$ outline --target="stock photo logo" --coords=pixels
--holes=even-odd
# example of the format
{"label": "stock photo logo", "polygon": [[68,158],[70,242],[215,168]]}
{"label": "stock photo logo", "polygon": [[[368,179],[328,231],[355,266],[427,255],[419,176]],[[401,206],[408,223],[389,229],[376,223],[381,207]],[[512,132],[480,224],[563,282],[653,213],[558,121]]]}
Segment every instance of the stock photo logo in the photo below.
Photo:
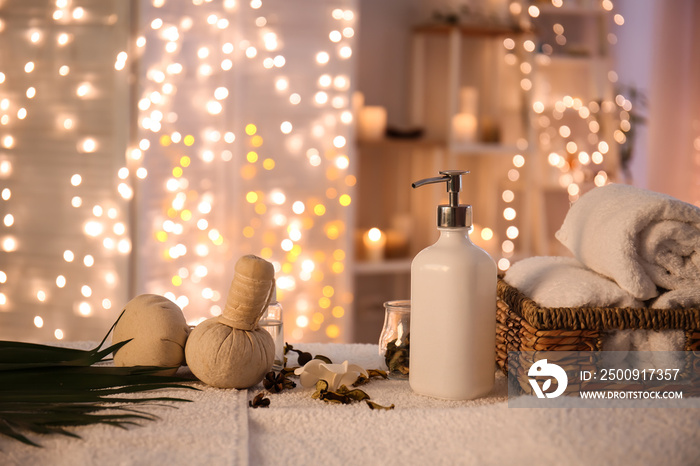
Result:
{"label": "stock photo logo", "polygon": [[[528,370],[529,382],[532,387],[534,392],[538,398],[555,398],[559,396],[566,390],[568,383],[568,378],[565,371],[561,367],[556,364],[548,362],[546,358],[534,363]],[[550,393],[547,392],[552,384],[552,379],[557,380],[557,389]],[[543,382],[541,388],[535,377],[550,377]]]}

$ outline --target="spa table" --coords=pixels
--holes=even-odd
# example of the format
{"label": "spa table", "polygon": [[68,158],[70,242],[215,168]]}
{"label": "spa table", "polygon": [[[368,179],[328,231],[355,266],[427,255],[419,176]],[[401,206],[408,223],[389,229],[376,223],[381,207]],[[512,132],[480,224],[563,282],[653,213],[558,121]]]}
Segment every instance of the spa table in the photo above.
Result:
{"label": "spa table", "polygon": [[[44,448],[33,448],[0,436],[0,465],[297,465],[504,465],[508,464],[567,465],[700,465],[700,409],[636,409],[632,408],[560,409],[508,408],[505,377],[497,372],[495,389],[488,397],[466,402],[441,401],[413,394],[407,381],[374,379],[362,388],[380,405],[395,404],[393,411],[372,411],[365,403],[334,405],[310,398],[313,390],[300,387],[269,396],[271,403],[268,408],[248,409],[248,401],[263,389],[261,385],[246,391],[212,389],[203,385],[201,391],[167,390],[163,394],[191,398],[193,403],[176,403],[175,407],[149,406],[148,411],[159,416],[160,420],[127,429],[104,426],[91,426],[76,430],[83,440],[56,436],[38,438]],[[376,345],[300,344],[294,346],[314,354],[324,354],[337,363],[347,359],[366,368],[382,367]]]}

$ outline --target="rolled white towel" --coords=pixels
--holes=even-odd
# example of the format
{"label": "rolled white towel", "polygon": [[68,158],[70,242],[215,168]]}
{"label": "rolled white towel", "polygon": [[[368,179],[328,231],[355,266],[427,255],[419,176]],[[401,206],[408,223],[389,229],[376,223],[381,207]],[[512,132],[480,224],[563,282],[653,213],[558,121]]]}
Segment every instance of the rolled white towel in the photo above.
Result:
{"label": "rolled white towel", "polygon": [[538,256],[521,260],[512,265],[504,277],[504,281],[519,290],[542,307],[623,307],[640,308],[645,306],[612,281],[588,269],[574,258],[565,257]]}
{"label": "rolled white towel", "polygon": [[657,286],[668,289],[674,289],[700,285],[700,209],[670,196],[620,184],[611,184],[590,190],[572,205],[559,231],[555,234],[556,238],[570,250],[577,259],[589,268],[614,280],[621,287],[638,299],[645,300],[655,297],[659,294]]}
{"label": "rolled white towel", "polygon": [[683,288],[678,289],[665,292],[653,301],[649,307],[659,309],[699,308],[700,308],[700,284],[699,286]]}

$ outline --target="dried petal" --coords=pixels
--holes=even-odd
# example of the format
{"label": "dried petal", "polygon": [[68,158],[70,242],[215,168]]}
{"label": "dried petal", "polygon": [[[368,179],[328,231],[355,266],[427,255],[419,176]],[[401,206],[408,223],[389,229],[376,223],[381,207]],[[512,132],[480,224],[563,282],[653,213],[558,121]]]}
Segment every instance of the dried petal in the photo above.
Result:
{"label": "dried petal", "polygon": [[269,407],[270,403],[270,399],[264,396],[264,392],[260,392],[255,396],[253,400],[249,401],[249,406],[253,408],[265,407]]}
{"label": "dried petal", "polygon": [[369,371],[368,369],[368,374],[369,378],[377,377],[385,379],[389,378],[386,372],[387,371],[377,369],[370,369]]}
{"label": "dried petal", "polygon": [[328,390],[328,383],[324,380],[319,380],[316,384],[316,390],[319,391],[324,391]]}
{"label": "dried petal", "polygon": [[382,370],[376,369],[368,369],[367,372],[367,376],[360,374],[357,379],[352,385],[355,386],[359,386],[367,383],[370,379],[375,378],[380,378],[387,379],[388,377],[387,372]]}
{"label": "dried petal", "polygon": [[324,401],[335,403],[345,404],[349,404],[351,402],[350,398],[345,395],[334,392],[325,392],[321,394],[319,398]]}
{"label": "dried petal", "polygon": [[394,403],[389,406],[383,406],[376,403],[368,399],[365,401],[371,410],[391,410],[395,408]]}
{"label": "dried petal", "polygon": [[317,355],[312,359],[318,359],[328,364],[332,364],[332,361],[327,357],[323,355]]}
{"label": "dried petal", "polygon": [[347,392],[345,395],[346,396],[351,399],[355,401],[369,400],[369,398],[370,398],[368,394],[362,390],[358,389],[354,389]]}
{"label": "dried petal", "polygon": [[390,372],[395,373],[399,373],[405,375],[409,374],[410,335],[406,335],[401,341],[397,340],[390,341],[387,345],[385,356],[385,362]]}
{"label": "dried petal", "polygon": [[312,396],[313,399],[322,399],[321,397],[326,393],[328,388],[328,384],[327,382],[323,380],[319,380],[316,384],[316,390]]}
{"label": "dried petal", "polygon": [[356,387],[357,386],[363,385],[367,383],[370,380],[369,377],[362,374],[357,378],[357,379],[352,385]]}

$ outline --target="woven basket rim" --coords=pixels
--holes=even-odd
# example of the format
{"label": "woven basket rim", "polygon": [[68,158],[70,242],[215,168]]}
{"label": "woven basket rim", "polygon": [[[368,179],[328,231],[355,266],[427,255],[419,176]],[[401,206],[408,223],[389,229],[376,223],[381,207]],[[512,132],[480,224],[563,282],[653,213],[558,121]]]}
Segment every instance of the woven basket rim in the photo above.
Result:
{"label": "woven basket rim", "polygon": [[593,308],[588,307],[568,308],[551,308],[541,307],[535,302],[520,291],[499,278],[498,283],[498,298],[508,305],[510,309],[522,318],[534,328],[547,330],[566,329],[574,330],[587,329],[595,330],[634,329],[665,330],[669,329],[690,330],[700,329],[700,310],[693,308],[671,309],[635,308],[617,308],[613,307]]}

